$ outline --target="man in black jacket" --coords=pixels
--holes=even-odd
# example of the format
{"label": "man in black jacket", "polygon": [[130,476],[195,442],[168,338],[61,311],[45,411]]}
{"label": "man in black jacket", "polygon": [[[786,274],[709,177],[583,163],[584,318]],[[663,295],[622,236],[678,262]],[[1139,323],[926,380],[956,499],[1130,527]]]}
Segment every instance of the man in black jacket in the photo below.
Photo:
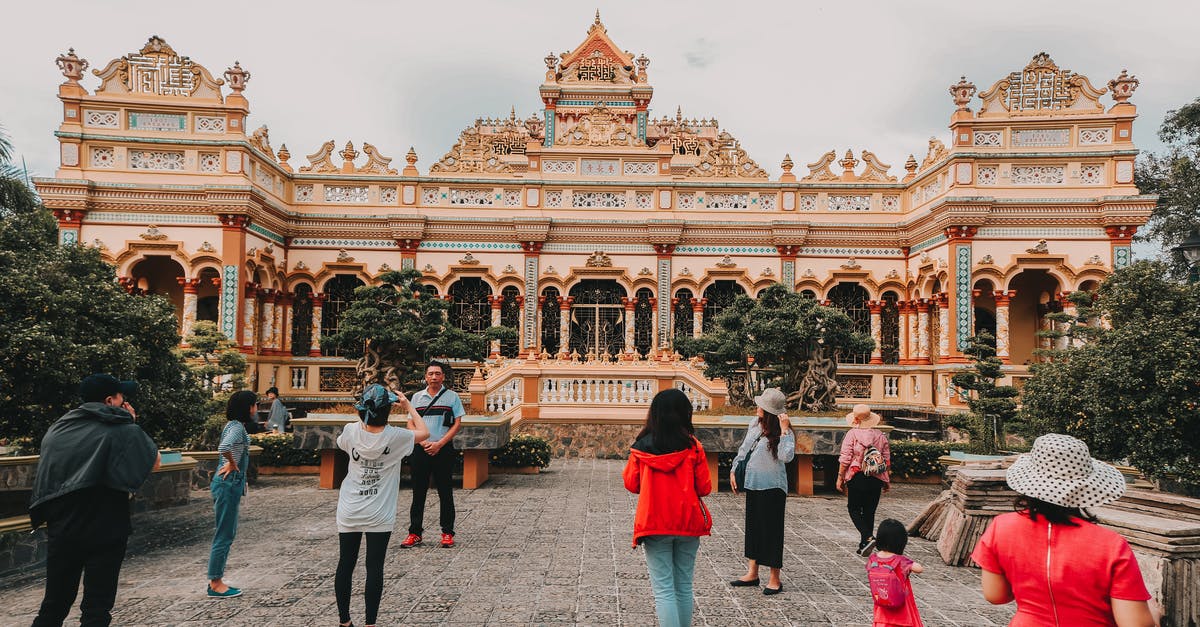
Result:
{"label": "man in black jacket", "polygon": [[155,444],[135,422],[135,413],[126,398],[138,389],[135,381],[120,381],[108,374],[94,374],[81,381],[80,392],[84,403],[54,422],[43,439],[30,508],[31,521],[35,529],[46,523],[48,541],[45,594],[33,627],[61,625],[74,602],[82,574],[84,590],[81,606],[81,625],[109,626],[128,536],[132,533],[129,500],[162,461]]}

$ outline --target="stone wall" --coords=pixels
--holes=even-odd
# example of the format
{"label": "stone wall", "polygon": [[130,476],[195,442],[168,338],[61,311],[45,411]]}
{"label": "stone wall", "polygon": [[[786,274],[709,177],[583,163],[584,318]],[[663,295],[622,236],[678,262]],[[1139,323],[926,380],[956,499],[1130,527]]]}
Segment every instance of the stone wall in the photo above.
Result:
{"label": "stone wall", "polygon": [[532,435],[544,438],[550,443],[553,457],[591,457],[603,459],[624,459],[628,457],[630,448],[642,428],[642,424],[570,424],[527,422],[520,422],[513,430],[515,435]]}

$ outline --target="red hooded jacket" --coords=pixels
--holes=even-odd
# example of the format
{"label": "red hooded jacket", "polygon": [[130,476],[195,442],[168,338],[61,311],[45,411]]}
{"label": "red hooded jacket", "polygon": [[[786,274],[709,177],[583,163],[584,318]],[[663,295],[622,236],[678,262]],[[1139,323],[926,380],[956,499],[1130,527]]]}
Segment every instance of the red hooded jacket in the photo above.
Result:
{"label": "red hooded jacket", "polygon": [[693,446],[682,450],[666,453],[653,453],[653,446],[647,446],[648,436],[634,445],[623,473],[625,488],[639,496],[635,517],[633,543],[635,547],[644,536],[663,535],[696,536],[709,535],[712,524],[711,516],[701,497],[711,493],[712,487],[704,450],[699,441],[693,439]]}

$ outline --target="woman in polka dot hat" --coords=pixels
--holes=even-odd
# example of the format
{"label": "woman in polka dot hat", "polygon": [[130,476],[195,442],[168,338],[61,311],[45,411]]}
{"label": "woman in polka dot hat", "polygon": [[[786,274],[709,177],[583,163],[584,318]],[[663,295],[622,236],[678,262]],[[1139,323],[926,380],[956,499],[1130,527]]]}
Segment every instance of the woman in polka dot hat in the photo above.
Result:
{"label": "woman in polka dot hat", "polygon": [[1019,494],[1016,512],[994,517],[971,556],[982,569],[982,586],[985,599],[994,604],[1018,603],[1010,626],[1054,625],[1064,627],[1078,625],[1129,627],[1150,627],[1156,624],[1148,603],[1150,597],[1131,549],[1122,536],[1099,526],[1087,510],[1120,499],[1126,487],[1122,475],[1111,465],[1092,459],[1086,444],[1070,436],[1049,433],[1036,439],[1031,452],[1020,457],[1007,471],[1007,485]]}

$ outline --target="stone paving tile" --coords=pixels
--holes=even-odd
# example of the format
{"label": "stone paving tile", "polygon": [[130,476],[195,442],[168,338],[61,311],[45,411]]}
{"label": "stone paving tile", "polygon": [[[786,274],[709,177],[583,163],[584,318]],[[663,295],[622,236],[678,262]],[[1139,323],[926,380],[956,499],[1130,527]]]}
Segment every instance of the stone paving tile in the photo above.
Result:
{"label": "stone paving tile", "polygon": [[[643,627],[655,624],[653,599],[642,552],[630,546],[635,496],[624,491],[620,478],[622,461],[558,458],[540,476],[500,475],[478,490],[455,492],[459,513],[457,547],[446,551],[431,543],[407,551],[399,548],[407,523],[408,486],[402,486],[400,521],[389,547],[379,625],[611,625]],[[242,598],[214,601],[205,598],[204,574],[212,531],[211,497],[196,491],[190,505],[135,518],[135,532],[122,573],[114,625],[332,625],[337,615],[332,590],[336,563],[335,492],[318,490],[312,477],[265,476],[243,502],[239,533],[230,556],[227,579],[247,591]],[[783,594],[766,598],[758,590],[729,588],[727,581],[744,573],[743,544],[744,511],[742,498],[724,492],[707,498],[715,523],[712,537],[703,539],[695,574],[695,624],[722,627],[745,625],[870,625],[871,611],[862,560],[852,552],[858,538],[846,516],[844,499],[831,496],[788,499]],[[931,542],[912,540],[908,554],[928,568],[914,583],[915,594],[928,626],[1006,625],[1015,608],[990,606],[981,598],[978,571],[942,565]],[[0,625],[29,624],[40,602],[43,582],[39,576],[0,581]],[[878,516],[910,520],[937,494],[937,486],[899,485],[883,498]],[[360,564],[355,576],[352,615],[361,623],[364,570]],[[437,532],[436,495],[431,493],[425,528]],[[67,622],[79,620],[76,608]]]}

